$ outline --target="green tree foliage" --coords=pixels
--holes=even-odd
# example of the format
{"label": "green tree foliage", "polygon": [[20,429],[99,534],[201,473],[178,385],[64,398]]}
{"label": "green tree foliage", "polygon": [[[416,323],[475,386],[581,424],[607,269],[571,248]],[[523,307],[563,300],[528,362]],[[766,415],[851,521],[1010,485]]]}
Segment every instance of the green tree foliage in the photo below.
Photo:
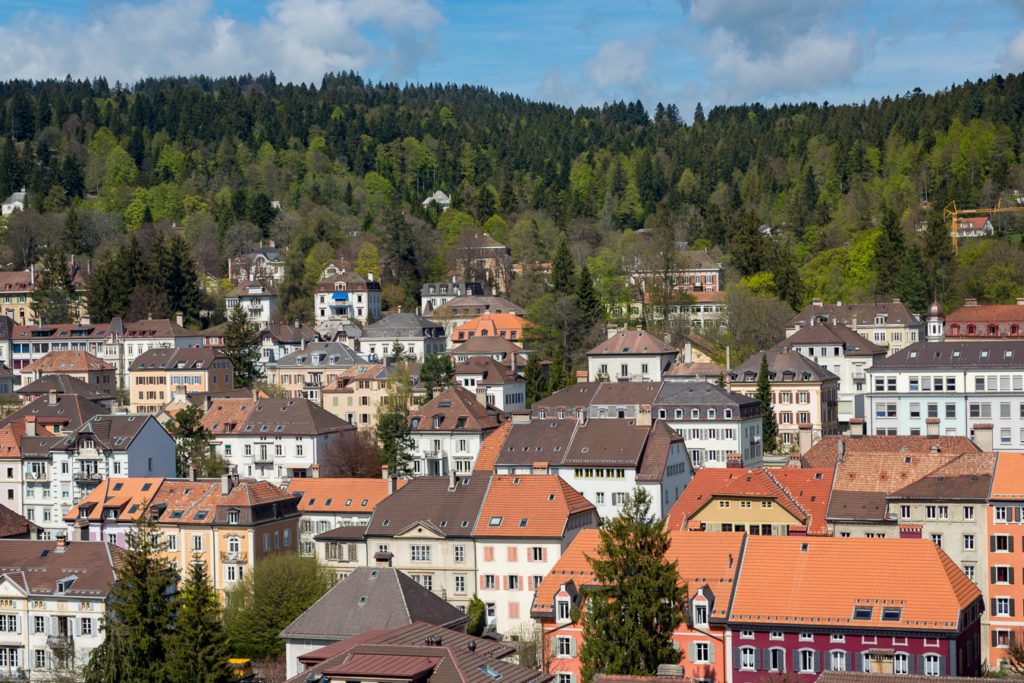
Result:
{"label": "green tree foliage", "polygon": [[589,558],[598,586],[585,590],[586,608],[583,614],[583,647],[580,653],[583,681],[590,681],[596,673],[611,675],[650,676],[656,674],[659,663],[679,663],[680,653],[673,647],[672,634],[681,621],[686,588],[681,585],[676,563],[666,558],[671,541],[664,522],[651,512],[651,497],[638,487],[629,497],[619,516],[610,521],[600,532],[600,542],[596,555]]}
{"label": "green tree foliage", "polygon": [[73,205],[72,205],[65,214],[61,235],[61,241],[64,251],[72,255],[88,254],[88,246],[86,239],[85,231],[77,211]]}
{"label": "green tree foliage", "polygon": [[122,557],[117,582],[112,586],[107,615],[103,621],[104,641],[93,653],[84,671],[86,683],[115,683],[120,681],[161,682],[168,680],[167,659],[169,639],[174,630],[176,604],[174,588],[178,578],[177,573],[165,555],[166,546],[149,514],[142,514],[126,538],[127,548]]}
{"label": "green tree foliage", "polygon": [[424,359],[420,373],[420,382],[427,388],[428,396],[432,397],[435,389],[449,386],[454,378],[455,368],[451,356],[445,353],[440,354],[428,354]]}
{"label": "green tree foliage", "polygon": [[524,380],[526,387],[526,399],[527,407],[530,407],[535,402],[549,395],[546,379],[544,375],[542,367],[536,354],[531,354],[525,367],[523,373]]}
{"label": "green tree foliage", "polygon": [[402,477],[412,476],[412,456],[415,443],[411,435],[411,429],[406,414],[402,412],[382,412],[378,417],[376,432],[377,439],[380,446],[380,453],[381,461],[389,466],[389,472],[395,476]]}
{"label": "green tree foliage", "polygon": [[76,312],[75,293],[69,269],[67,255],[59,243],[46,250],[42,265],[42,272],[33,297],[33,308],[41,323],[50,324],[62,324],[72,322]]}
{"label": "green tree foliage", "polygon": [[234,382],[236,387],[252,387],[263,375],[260,364],[260,349],[259,328],[249,320],[248,315],[242,307],[238,306],[231,309],[224,330],[224,345],[223,352],[231,361],[234,367]]}
{"label": "green tree foliage", "polygon": [[581,311],[583,319],[588,325],[593,325],[604,318],[604,311],[598,296],[588,267],[584,265],[580,270],[577,280],[575,293],[578,305]]}
{"label": "green tree foliage", "polygon": [[313,293],[307,282],[306,271],[306,254],[295,245],[288,250],[285,256],[285,275],[279,290],[279,304],[282,320],[296,320],[306,322],[311,320],[313,309]]}
{"label": "green tree foliage", "polygon": [[778,446],[778,428],[773,407],[770,373],[766,354],[762,354],[758,373],[755,397],[760,404],[762,412],[762,439],[763,451],[767,453],[774,452]]}
{"label": "green tree foliage", "polygon": [[567,241],[562,239],[552,259],[551,272],[551,288],[554,293],[560,295],[574,294],[576,287],[576,268]]}
{"label": "green tree foliage", "polygon": [[165,424],[167,431],[177,442],[177,462],[176,467],[179,478],[189,476],[191,466],[196,468],[198,477],[220,477],[224,472],[224,463],[211,452],[212,434],[202,423],[203,411],[199,406],[189,405],[175,413],[172,419]]}
{"label": "green tree foliage", "polygon": [[275,553],[257,561],[253,569],[243,580],[236,583],[227,591],[225,600],[224,625],[232,653],[237,656],[253,658],[276,658],[284,653],[284,642],[278,638],[279,632],[327,592],[333,584],[333,573],[313,557],[304,557],[294,553]]}
{"label": "green tree foliage", "polygon": [[167,679],[169,683],[228,683],[233,675],[228,662],[230,655],[222,621],[220,601],[208,577],[205,562],[196,556],[189,565],[189,573],[178,594],[176,627],[167,644]]}
{"label": "green tree foliage", "polygon": [[470,619],[466,627],[466,633],[475,636],[479,636],[483,634],[486,624],[486,607],[484,603],[478,595],[474,594],[467,608],[466,612]]}

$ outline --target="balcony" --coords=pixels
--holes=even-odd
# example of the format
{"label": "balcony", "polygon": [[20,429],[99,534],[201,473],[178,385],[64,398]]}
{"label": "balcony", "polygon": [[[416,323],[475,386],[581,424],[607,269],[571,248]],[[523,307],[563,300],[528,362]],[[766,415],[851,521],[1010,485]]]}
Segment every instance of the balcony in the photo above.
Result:
{"label": "balcony", "polygon": [[85,471],[83,472],[76,472],[72,474],[73,479],[76,483],[93,485],[98,483],[103,480],[104,477],[99,473],[95,471]]}
{"label": "balcony", "polygon": [[73,647],[73,637],[69,634],[64,634],[62,635],[53,635],[47,636],[46,642],[48,647],[52,650],[59,650],[71,648]]}
{"label": "balcony", "polygon": [[253,463],[259,465],[261,464],[266,465],[270,465],[274,463],[274,456],[270,454],[255,454],[253,457]]}
{"label": "balcony", "polygon": [[47,471],[30,471],[25,474],[25,478],[26,482],[49,482],[49,476]]}
{"label": "balcony", "polygon": [[223,551],[220,553],[221,563],[239,564],[243,564],[247,563],[247,554],[243,552],[237,552]]}
{"label": "balcony", "polygon": [[447,453],[443,450],[428,450],[423,452],[423,457],[427,459],[443,459],[447,458]]}

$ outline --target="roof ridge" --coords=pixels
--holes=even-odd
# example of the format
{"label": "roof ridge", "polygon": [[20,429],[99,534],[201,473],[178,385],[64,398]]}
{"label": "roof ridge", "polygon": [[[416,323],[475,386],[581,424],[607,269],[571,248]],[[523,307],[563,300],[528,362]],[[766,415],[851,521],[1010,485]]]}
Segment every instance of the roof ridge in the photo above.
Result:
{"label": "roof ridge", "polygon": [[807,521],[807,526],[810,527],[811,515],[792,494],[785,485],[781,482],[766,468],[762,468],[762,470],[767,476],[780,490],[785,497],[793,503],[795,507],[803,513]]}

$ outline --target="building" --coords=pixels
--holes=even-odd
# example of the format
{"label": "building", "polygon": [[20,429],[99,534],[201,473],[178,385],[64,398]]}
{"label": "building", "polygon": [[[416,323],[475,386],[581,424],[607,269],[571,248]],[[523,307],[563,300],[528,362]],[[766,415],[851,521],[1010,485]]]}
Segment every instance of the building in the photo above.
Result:
{"label": "building", "polygon": [[455,367],[455,382],[467,390],[476,393],[484,390],[487,405],[496,407],[500,411],[524,410],[526,406],[526,382],[516,371],[515,367],[509,368],[488,356],[476,356]]}
{"label": "building", "polygon": [[39,527],[9,507],[0,503],[0,539],[35,539],[39,537]]}
{"label": "building", "polygon": [[421,204],[424,209],[428,208],[431,204],[435,204],[440,208],[442,212],[448,209],[451,205],[451,197],[440,190],[436,190],[433,194],[424,199]]}
{"label": "building", "polygon": [[967,437],[945,436],[926,437],[922,436],[879,436],[865,435],[861,433],[864,423],[855,421],[853,426],[856,431],[852,436],[829,435],[824,437],[813,445],[800,459],[802,467],[835,469],[840,459],[851,453],[886,453],[894,455],[922,455],[952,453],[956,454],[981,452],[976,444]]}
{"label": "building", "polygon": [[424,388],[417,387],[419,368],[418,364],[389,363],[386,359],[384,363],[362,363],[354,365],[339,372],[335,380],[321,389],[323,408],[360,429],[370,431],[376,428],[378,415],[397,399],[392,393],[393,383],[404,380],[407,372],[409,384],[413,385],[405,407],[410,413],[418,409],[417,399],[426,393]]}
{"label": "building", "polygon": [[488,288],[502,292],[507,292],[512,278],[512,263],[511,250],[485,233],[466,231],[461,234],[451,248],[451,252],[454,263],[453,270],[465,279],[484,283]]}
{"label": "building", "polygon": [[14,324],[23,325],[31,324],[36,320],[32,307],[32,299],[35,285],[34,278],[34,271],[25,270],[23,271],[0,271],[0,305],[3,315],[11,319]]}
{"label": "building", "polygon": [[24,211],[27,204],[27,195],[26,188],[23,187],[21,191],[14,192],[5,199],[0,207],[0,213],[5,217],[10,215],[16,211]]}
{"label": "building", "polygon": [[21,378],[19,385],[28,384],[49,375],[62,375],[72,377],[99,390],[110,392],[116,391],[116,374],[114,366],[85,351],[52,351],[43,357],[24,366],[18,372]]}
{"label": "building", "polygon": [[801,354],[783,349],[773,349],[766,352],[756,353],[730,373],[730,388],[737,393],[755,397],[762,356],[767,359],[773,407],[777,422],[781,450],[798,448],[803,453],[816,441],[825,435],[838,433],[838,376]]}
{"label": "building", "polygon": [[919,342],[874,365],[868,372],[870,389],[865,398],[867,433],[890,435],[946,435],[969,436],[975,439],[983,450],[994,448],[1001,450],[1024,446],[1024,351],[1024,341]]}
{"label": "building", "polygon": [[0,539],[0,555],[3,559],[3,573],[0,577],[0,620],[3,624],[0,640],[0,676],[14,680],[43,681],[86,664],[93,651],[103,643],[101,624],[106,615],[110,589],[116,578],[115,570],[119,563],[118,551],[105,543],[69,542],[62,538],[57,540],[26,540]]}
{"label": "building", "polygon": [[342,272],[336,275],[320,281],[315,288],[314,318],[317,325],[327,322],[338,321],[354,321],[365,325],[379,319],[382,315],[381,300],[381,286],[371,272],[366,278],[354,272]]}
{"label": "building", "polygon": [[276,283],[283,282],[285,275],[285,260],[283,250],[277,248],[272,240],[265,246],[261,243],[258,249],[242,256],[228,259],[228,278],[237,283],[248,281],[270,280]]}
{"label": "building", "polygon": [[129,398],[132,411],[140,413],[156,413],[171,401],[189,394],[234,389],[233,366],[230,359],[218,349],[190,347],[186,348],[165,348],[151,349],[136,357],[130,366],[130,381]]}
{"label": "building", "polygon": [[260,280],[258,281],[244,281],[239,283],[226,294],[225,301],[226,314],[230,315],[231,311],[240,307],[247,315],[250,322],[262,329],[268,325],[276,314],[278,306],[278,293],[275,285],[272,280]]}
{"label": "building", "polygon": [[57,374],[49,374],[19,388],[16,392],[24,403],[29,403],[43,397],[48,397],[51,392],[58,396],[69,394],[74,394],[99,405],[107,410],[112,411],[115,399],[114,387],[101,388],[94,385],[90,385],[69,375]]}
{"label": "building", "polygon": [[0,426],[0,502],[7,508],[19,515],[23,515],[24,469],[21,462],[21,449],[20,444],[24,431],[24,423],[9,423]]}
{"label": "building", "polygon": [[314,536],[342,527],[354,527],[361,531],[366,527],[377,504],[406,481],[387,477],[379,479],[338,477],[334,478],[311,477],[291,480],[285,488],[288,493],[299,498],[298,509],[301,515],[299,553],[310,557],[316,555]]}
{"label": "building", "polygon": [[660,339],[641,330],[620,330],[610,326],[608,338],[587,352],[589,381],[635,382],[640,381],[661,381],[663,373],[671,366],[678,356],[678,349]]}
{"label": "building", "polygon": [[303,671],[299,657],[315,650],[368,633],[392,629],[417,623],[464,631],[469,618],[466,614],[424,588],[402,572],[388,567],[362,567],[355,570],[287,626],[279,635],[286,645],[286,675],[289,679]]}
{"label": "building", "polygon": [[474,531],[478,580],[476,594],[485,603],[488,626],[507,639],[532,640],[534,627],[530,617],[531,602],[543,579],[582,529],[597,528],[599,520],[595,506],[561,478],[553,475],[534,475],[530,476],[498,475],[492,477]]}
{"label": "building", "polygon": [[454,299],[470,296],[480,296],[484,294],[483,286],[478,282],[461,281],[454,277],[449,281],[424,283],[421,289],[421,303],[423,314],[430,317],[435,311]]}
{"label": "building", "polygon": [[713,360],[711,353],[710,342],[692,333],[686,336],[683,349],[677,361],[670,366],[663,376],[664,381],[674,381],[685,382],[694,381],[713,382],[724,381],[727,369]]}
{"label": "building", "polygon": [[422,362],[426,355],[444,353],[446,349],[445,333],[443,327],[419,315],[401,312],[388,315],[364,328],[359,348],[374,360],[396,355],[396,349],[400,349],[403,353],[417,361]]}
{"label": "building", "polygon": [[490,482],[490,476],[457,477],[453,471],[446,477],[420,477],[410,480],[402,487],[379,503],[365,531],[365,540],[368,556],[387,562],[389,554],[392,566],[410,575],[416,582],[457,607],[465,609],[477,590],[477,553],[474,533]]}
{"label": "building", "polygon": [[176,471],[176,452],[174,440],[152,416],[134,415],[96,415],[76,428],[53,435],[44,433],[30,415],[24,423],[24,435],[21,440],[21,458],[23,470],[23,514],[41,527],[45,538],[54,538],[63,528],[63,516],[73,505],[86,496],[105,479],[121,479],[127,477],[172,477]]}
{"label": "building", "polygon": [[443,305],[428,309],[426,304],[423,305],[423,315],[444,327],[446,336],[451,337],[455,328],[468,323],[480,316],[487,315],[510,315],[523,316],[525,311],[522,307],[503,297],[492,295],[467,294],[467,295],[451,298]]}
{"label": "building", "polygon": [[956,220],[956,235],[958,239],[993,236],[994,229],[989,217],[984,216],[974,217],[960,217],[958,216]]}
{"label": "building", "polygon": [[962,307],[945,316],[943,332],[945,341],[969,341],[977,339],[990,339],[994,338],[1009,339],[1021,337],[1024,330],[1024,298],[1018,298],[1015,304],[999,304],[979,305],[976,299],[967,299]]}
{"label": "building", "polygon": [[483,388],[477,396],[461,387],[450,387],[439,394],[409,417],[414,448],[411,463],[414,475],[428,475],[437,476],[452,473],[467,476],[471,473],[483,439],[501,423],[501,411],[495,406],[488,405]]}
{"label": "building", "polygon": [[[36,326],[19,324],[13,325],[0,325],[0,334],[4,335],[0,341],[0,356],[15,372],[15,381],[20,381],[19,370],[53,351],[84,351],[104,359],[118,367],[108,356],[107,346],[110,325],[77,324]],[[7,321],[11,319],[4,316],[1,320]]]}
{"label": "building", "polygon": [[526,328],[530,325],[528,321],[520,315],[513,313],[488,313],[476,317],[469,321],[456,326],[450,334],[450,341],[454,346],[475,337],[500,337],[516,343],[523,343]]}
{"label": "building", "polygon": [[303,683],[315,680],[321,683],[369,683],[377,681],[393,681],[397,683],[480,683],[484,681],[501,680],[505,683],[546,683],[553,678],[550,674],[513,663],[510,656],[516,653],[516,647],[421,622],[417,622],[401,628],[373,632],[362,637],[351,638],[300,656],[301,672],[286,683]]}
{"label": "building", "polygon": [[[999,452],[996,456],[996,464],[985,519],[988,539],[981,544],[984,548],[987,543],[988,571],[989,587],[988,620],[990,627],[990,638],[986,645],[989,669],[999,669],[1011,642],[1024,627],[1024,578],[1016,574],[1021,568],[1024,557],[1024,537],[1020,536],[1021,524],[1024,519],[1024,493],[1020,484],[1024,479],[1024,453]],[[1016,613],[1018,605],[1022,610],[1021,616]]]}
{"label": "building", "polygon": [[226,474],[220,479],[186,479],[152,478],[106,479],[64,516],[69,536],[86,540],[104,540],[113,545],[124,547],[127,533],[131,532],[142,515],[151,515],[166,546],[166,554],[184,577],[188,566],[195,557],[205,563],[213,587],[222,593],[250,572],[258,561],[271,554],[294,551],[298,536],[298,500],[270,483],[240,480],[236,474]]}
{"label": "building", "polygon": [[829,531],[826,514],[834,474],[833,470],[785,468],[772,470],[764,468],[750,469],[729,467],[725,469],[705,469],[697,472],[669,513],[667,527],[674,530],[712,532],[746,532],[752,535],[827,535]]}
{"label": "building", "polygon": [[450,353],[456,364],[463,363],[475,357],[490,357],[505,366],[517,370],[525,366],[528,361],[528,354],[519,346],[507,340],[496,337],[475,337],[453,348]]}
{"label": "building", "polygon": [[838,377],[838,420],[842,430],[853,417],[863,417],[863,396],[868,390],[866,370],[886,357],[886,349],[869,341],[843,324],[834,319],[829,323],[816,325],[817,319],[813,317],[811,324],[800,329],[775,346],[773,350],[788,350],[805,356]]}
{"label": "building", "polygon": [[856,304],[838,302],[834,304],[825,304],[821,299],[814,299],[811,304],[786,323],[786,335],[790,336],[803,327],[811,326],[812,320],[818,323],[830,323],[834,321],[843,324],[869,341],[886,349],[887,353],[892,354],[924,338],[924,322],[898,299],[887,302],[879,302]]}
{"label": "building", "polygon": [[271,365],[275,364],[277,360],[295,351],[301,350],[304,346],[317,340],[317,334],[313,329],[297,321],[293,324],[271,322],[259,333],[261,352],[261,361],[264,369]]}
{"label": "building", "polygon": [[[101,347],[104,360],[117,367],[119,388],[129,389],[129,368],[137,357],[152,349],[178,349],[205,346],[205,333],[184,328],[182,315],[178,314],[175,320],[165,319],[148,319],[125,323],[119,318],[115,318],[104,329],[104,343]],[[81,330],[70,330],[73,336],[81,335]]]}
{"label": "building", "polygon": [[342,458],[355,437],[355,427],[306,399],[268,398],[249,398],[211,399],[203,417],[203,424],[213,435],[212,447],[217,455],[227,464],[237,467],[242,476],[268,480],[276,484],[284,483],[286,479],[312,477],[314,464],[321,466],[331,458]]}
{"label": "building", "polygon": [[347,345],[337,342],[313,342],[280,358],[274,363],[268,366],[268,380],[271,385],[279,386],[289,398],[304,398],[319,404],[322,400],[321,393],[324,387],[332,383],[347,369],[366,362],[366,358]]}

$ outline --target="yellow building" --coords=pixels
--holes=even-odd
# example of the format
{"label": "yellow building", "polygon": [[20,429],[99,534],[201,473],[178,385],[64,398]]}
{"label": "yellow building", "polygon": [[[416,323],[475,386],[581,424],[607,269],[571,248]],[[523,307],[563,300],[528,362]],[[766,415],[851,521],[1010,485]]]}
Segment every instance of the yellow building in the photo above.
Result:
{"label": "yellow building", "polygon": [[[322,407],[329,412],[343,419],[362,430],[372,430],[376,428],[378,411],[388,403],[390,385],[398,371],[398,366],[380,364],[357,364],[339,373],[334,381],[322,389]],[[409,395],[408,410],[416,410],[415,392]],[[415,385],[415,376],[411,380]]]}
{"label": "yellow building", "polygon": [[139,413],[155,413],[175,399],[195,393],[218,392],[234,388],[233,366],[230,360],[219,350],[210,348],[187,347],[183,348],[163,348],[151,349],[138,356],[131,364],[129,370],[129,398],[132,411]]}

